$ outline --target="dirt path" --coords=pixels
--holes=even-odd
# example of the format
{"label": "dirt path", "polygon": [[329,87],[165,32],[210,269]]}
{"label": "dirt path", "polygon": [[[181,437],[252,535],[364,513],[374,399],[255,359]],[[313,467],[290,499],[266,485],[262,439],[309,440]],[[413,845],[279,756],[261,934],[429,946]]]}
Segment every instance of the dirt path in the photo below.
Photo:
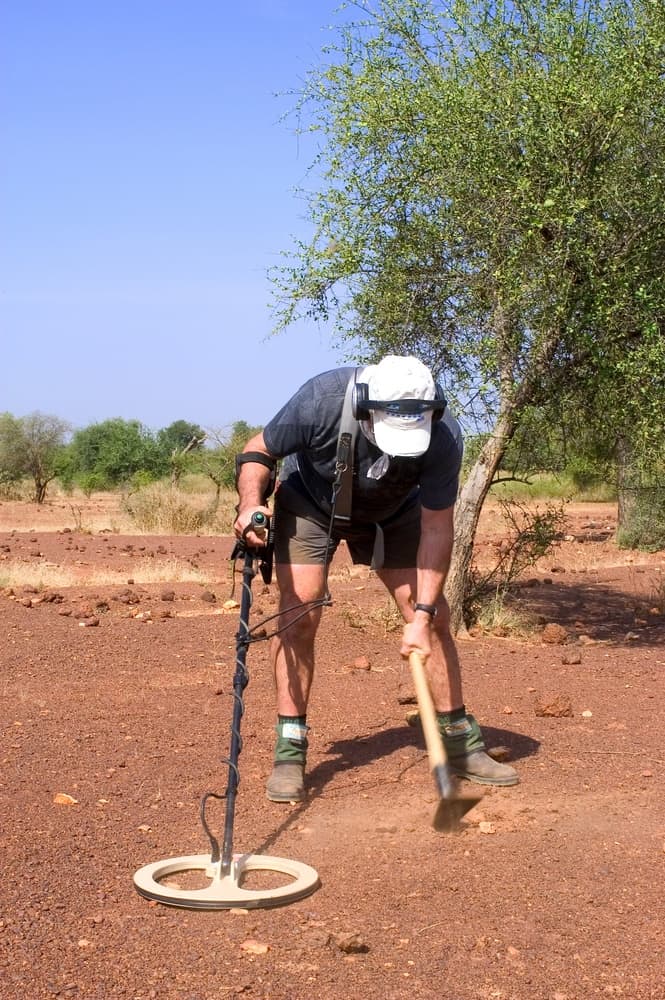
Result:
{"label": "dirt path", "polygon": [[[530,575],[519,602],[542,622],[564,626],[566,645],[484,635],[461,643],[467,702],[482,723],[489,745],[508,747],[522,782],[516,789],[489,790],[456,837],[436,835],[430,825],[436,799],[419,731],[408,726],[396,696],[402,668],[376,579],[351,573],[343,557],[334,565],[333,608],[324,613],[311,715],[310,794],[306,804],[280,807],[266,802],[263,790],[272,751],[273,700],[265,642],[251,646],[234,846],[239,850],[301,860],[317,869],[322,885],[312,896],[284,908],[243,912],[192,912],[147,902],[132,887],[133,872],[147,862],[209,850],[198,816],[201,795],[225,789],[237,610],[222,607],[230,595],[229,538],[146,538],[48,529],[47,518],[14,531],[4,504],[0,509],[0,574],[40,570],[57,583],[33,590],[24,584],[0,592],[2,883],[0,921],[0,997],[207,1000],[238,996],[279,1000],[583,1000],[590,997],[662,1000],[665,992],[664,866],[665,686],[664,556],[621,553],[614,548],[612,508],[571,509],[568,541]],[[254,619],[270,613],[276,597],[256,587]],[[494,545],[501,529],[488,515],[478,547]],[[539,706],[570,704],[572,715],[538,716]],[[223,826],[222,808],[211,806],[208,816],[218,832]],[[362,655],[371,669],[353,669]],[[56,805],[59,792],[76,801]]]}

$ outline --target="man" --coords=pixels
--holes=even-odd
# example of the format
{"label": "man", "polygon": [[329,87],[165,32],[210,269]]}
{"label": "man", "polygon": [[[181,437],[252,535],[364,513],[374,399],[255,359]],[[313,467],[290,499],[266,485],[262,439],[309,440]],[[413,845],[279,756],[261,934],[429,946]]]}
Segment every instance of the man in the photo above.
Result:
{"label": "man", "polygon": [[[451,769],[457,775],[482,784],[505,786],[519,782],[515,769],[493,760],[485,751],[480,727],[464,706],[459,661],[449,624],[449,611],[443,592],[453,544],[453,518],[462,454],[461,430],[427,367],[415,358],[389,355],[375,365],[329,371],[308,380],[237,457],[238,514],[234,529],[252,545],[264,545],[264,540],[252,531],[252,515],[258,511],[271,515],[266,505],[278,459],[283,459],[274,504],[274,560],[280,595],[279,631],[271,645],[277,697],[277,737],[273,770],[267,784],[267,798],[278,803],[303,800],[308,730],[306,716],[314,668],[314,643],[327,590],[327,567],[340,540],[345,539],[354,563],[372,565],[398,606],[405,622],[399,653],[406,658],[413,649],[425,653],[428,678]],[[338,506],[343,494],[349,497],[342,512]]]}

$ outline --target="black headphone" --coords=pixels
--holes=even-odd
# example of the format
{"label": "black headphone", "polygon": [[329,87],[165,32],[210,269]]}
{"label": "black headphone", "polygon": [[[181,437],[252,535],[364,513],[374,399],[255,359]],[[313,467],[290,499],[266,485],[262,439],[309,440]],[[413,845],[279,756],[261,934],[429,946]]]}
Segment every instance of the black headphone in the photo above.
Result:
{"label": "black headphone", "polygon": [[435,396],[432,400],[408,398],[384,401],[369,399],[369,384],[361,382],[354,381],[351,404],[353,417],[359,421],[369,421],[372,410],[380,410],[390,414],[418,414],[431,410],[433,423],[439,421],[443,415],[447,405],[446,399],[438,382],[435,383]]}

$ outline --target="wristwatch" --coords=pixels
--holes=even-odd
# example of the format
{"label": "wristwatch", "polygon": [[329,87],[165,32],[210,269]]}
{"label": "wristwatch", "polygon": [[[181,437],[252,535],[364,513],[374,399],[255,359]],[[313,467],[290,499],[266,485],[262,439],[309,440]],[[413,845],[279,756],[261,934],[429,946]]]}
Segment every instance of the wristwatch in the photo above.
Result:
{"label": "wristwatch", "polygon": [[433,618],[437,615],[438,610],[435,605],[420,603],[415,603],[414,607],[414,611],[422,611],[428,614]]}

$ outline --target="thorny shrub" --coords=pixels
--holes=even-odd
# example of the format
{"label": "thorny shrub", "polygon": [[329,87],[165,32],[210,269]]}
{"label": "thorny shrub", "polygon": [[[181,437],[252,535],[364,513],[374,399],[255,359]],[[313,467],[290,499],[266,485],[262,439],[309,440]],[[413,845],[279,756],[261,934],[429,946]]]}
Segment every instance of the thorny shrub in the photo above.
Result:
{"label": "thorny shrub", "polygon": [[506,528],[505,536],[497,549],[496,563],[488,570],[481,572],[475,567],[471,572],[465,602],[465,620],[470,623],[480,622],[489,629],[498,624],[509,631],[522,630],[523,623],[516,621],[513,613],[505,608],[510,588],[526,569],[534,565],[551,550],[562,537],[565,523],[564,503],[546,504],[544,508],[531,509],[516,498],[499,500],[503,520]]}

